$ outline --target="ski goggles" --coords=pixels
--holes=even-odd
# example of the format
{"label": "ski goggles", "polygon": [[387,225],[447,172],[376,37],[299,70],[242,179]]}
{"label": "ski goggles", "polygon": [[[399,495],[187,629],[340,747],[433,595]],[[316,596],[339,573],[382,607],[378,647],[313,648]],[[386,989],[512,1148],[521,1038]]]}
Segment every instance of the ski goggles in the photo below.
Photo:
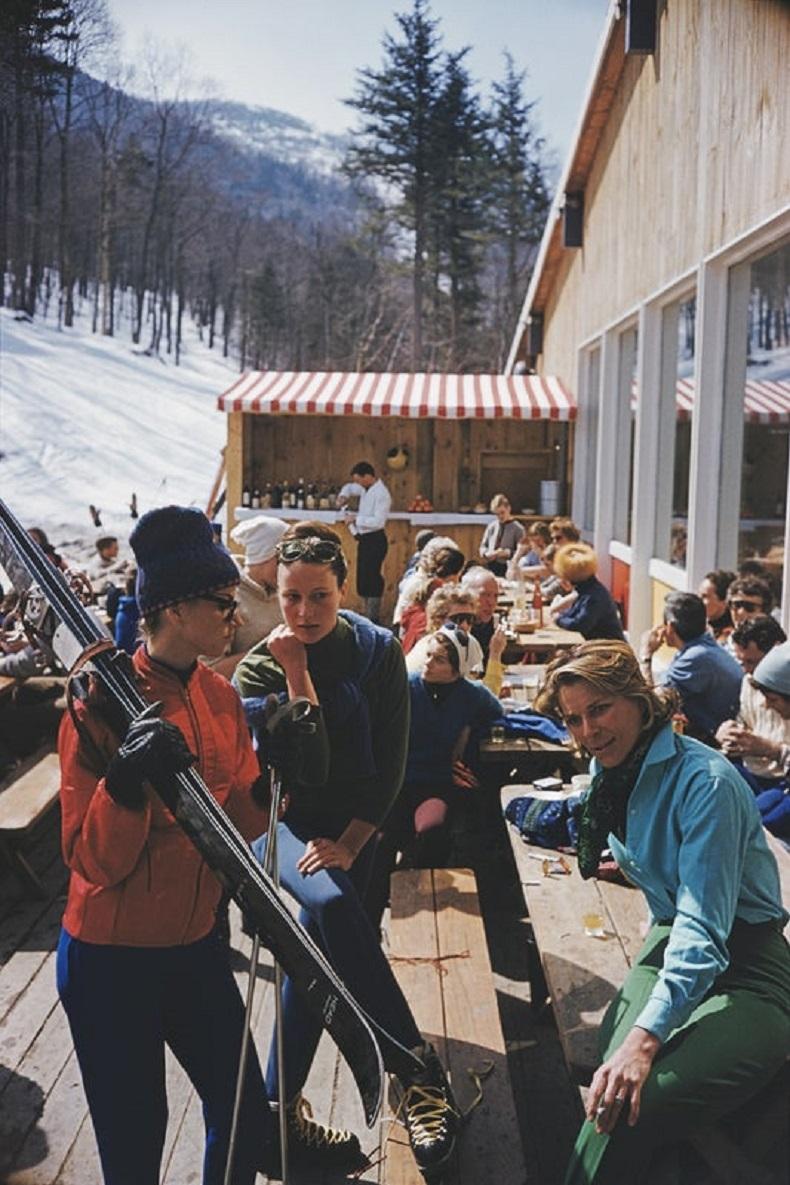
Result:
{"label": "ski goggles", "polygon": [[277,544],[276,553],[278,561],[287,564],[302,561],[310,563],[331,563],[344,557],[341,545],[333,541],[322,539],[316,536],[308,536],[284,540]]}

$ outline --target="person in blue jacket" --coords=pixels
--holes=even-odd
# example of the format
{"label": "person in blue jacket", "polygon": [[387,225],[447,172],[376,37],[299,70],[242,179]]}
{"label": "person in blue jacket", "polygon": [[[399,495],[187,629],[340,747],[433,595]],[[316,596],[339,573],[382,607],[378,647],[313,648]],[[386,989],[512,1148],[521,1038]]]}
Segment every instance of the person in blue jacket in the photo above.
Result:
{"label": "person in blue jacket", "polygon": [[603,850],[609,847],[623,872],[645,895],[653,923],[640,952],[599,1030],[602,1062],[593,1078],[586,1105],[586,1118],[572,1154],[564,1185],[615,1185],[642,1180],[670,1145],[735,1111],[775,1077],[790,1052],[790,949],[782,933],[789,916],[783,908],[777,863],[769,848],[751,790],[723,755],[671,729],[677,694],[668,689],[654,690],[641,674],[637,658],[627,644],[610,641],[586,642],[551,663],[537,707],[562,718],[578,745],[591,756],[592,786],[582,802],[578,840],[579,870],[583,878],[595,877]]}
{"label": "person in blue jacket", "polygon": [[422,670],[409,676],[411,711],[407,762],[403,788],[387,831],[404,855],[404,862],[416,867],[443,867],[449,854],[452,817],[464,794],[478,787],[476,776],[462,758],[471,734],[488,726],[502,715],[501,703],[482,683],[466,678],[473,666],[469,635],[455,624],[447,622],[430,637]]}
{"label": "person in blue jacket", "polygon": [[610,593],[597,577],[597,559],[594,550],[583,542],[573,542],[560,547],[554,556],[554,569],[559,578],[571,584],[576,595],[575,600],[555,617],[556,624],[564,629],[579,632],[586,640],[609,638],[624,641],[623,631],[616,605]]}

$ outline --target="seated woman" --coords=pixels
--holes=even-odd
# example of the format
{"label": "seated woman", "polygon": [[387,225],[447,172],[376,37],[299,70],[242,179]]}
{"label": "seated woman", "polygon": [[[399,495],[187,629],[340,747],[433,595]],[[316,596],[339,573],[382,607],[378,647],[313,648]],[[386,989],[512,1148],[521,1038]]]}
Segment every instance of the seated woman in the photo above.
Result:
{"label": "seated woman", "polygon": [[558,549],[554,558],[554,568],[560,579],[568,581],[577,595],[572,604],[558,613],[551,611],[554,619],[560,628],[580,632],[585,639],[615,639],[623,641],[624,636],[616,605],[610,593],[596,577],[597,561],[594,551],[585,542],[569,543]]}
{"label": "seated woman", "polygon": [[[233,680],[244,697],[305,696],[313,706],[314,733],[303,737],[284,765],[284,785],[289,793],[289,807],[277,830],[281,884],[301,905],[300,921],[326,952],[333,966],[370,1017],[425,1064],[418,1073],[390,1061],[391,1051],[384,1050],[384,1065],[399,1077],[404,1090],[401,1112],[419,1168],[434,1171],[452,1155],[459,1119],[440,1063],[431,1046],[424,1041],[383,952],[365,901],[375,852],[374,835],[391,808],[401,786],[406,755],[409,708],[407,679],[401,647],[390,631],[340,607],[346,590],[347,566],[338,535],[323,523],[308,521],[290,526],[278,546],[277,587],[284,620],[238,664]],[[302,1093],[320,1036],[320,1029],[287,979],[282,996],[289,1139],[296,1148],[325,1150],[345,1172],[365,1165],[356,1136],[315,1123]],[[266,1081],[277,1084],[277,1051],[272,1041]],[[252,845],[258,857],[264,859],[266,838]]]}
{"label": "seated woman", "polygon": [[508,577],[515,578],[519,573],[532,579],[544,579],[549,573],[543,563],[544,552],[551,544],[551,532],[546,522],[536,522],[531,524],[527,531],[527,535],[518,545],[508,568]]}
{"label": "seated woman", "polygon": [[430,542],[424,550],[413,575],[405,585],[399,597],[395,615],[400,627],[400,638],[404,653],[408,653],[420,637],[425,635],[427,618],[426,606],[431,594],[443,584],[457,577],[464,565],[464,556],[453,541],[445,538],[437,538]]}
{"label": "seated woman", "polygon": [[502,707],[496,698],[485,686],[468,678],[471,671],[470,644],[473,640],[463,629],[449,621],[429,637],[422,670],[409,676],[411,711],[408,754],[404,786],[387,830],[390,842],[404,853],[407,863],[416,867],[443,867],[449,853],[452,816],[467,791],[478,787],[475,776],[462,759],[471,731],[485,727],[502,715]]}
{"label": "seated woman", "polygon": [[736,578],[736,574],[730,571],[719,569],[708,572],[699,585],[698,593],[705,606],[707,627],[717,641],[725,645],[735,626],[727,603],[727,591]]}
{"label": "seated woman", "polygon": [[643,891],[654,920],[638,958],[601,1024],[602,1061],[591,1083],[584,1123],[569,1164],[564,1185],[617,1185],[640,1180],[663,1147],[732,1112],[772,1080],[790,1051],[790,949],[781,932],[786,922],[775,859],[768,848],[752,793],[725,758],[697,741],[673,733],[674,693],[656,691],[643,679],[636,656],[624,642],[587,642],[550,664],[538,709],[563,719],[576,742],[591,756],[592,787],[583,801],[578,842],[579,869],[583,878],[595,877],[602,851],[608,846],[625,875]]}
{"label": "seated woman", "polygon": [[426,604],[426,633],[422,635],[408,652],[406,659],[407,674],[421,673],[432,634],[449,620],[466,632],[470,639],[469,659],[471,672],[477,675],[483,672],[484,660],[482,648],[477,640],[471,634],[471,628],[475,621],[477,608],[475,595],[455,582],[448,582],[435,589]]}

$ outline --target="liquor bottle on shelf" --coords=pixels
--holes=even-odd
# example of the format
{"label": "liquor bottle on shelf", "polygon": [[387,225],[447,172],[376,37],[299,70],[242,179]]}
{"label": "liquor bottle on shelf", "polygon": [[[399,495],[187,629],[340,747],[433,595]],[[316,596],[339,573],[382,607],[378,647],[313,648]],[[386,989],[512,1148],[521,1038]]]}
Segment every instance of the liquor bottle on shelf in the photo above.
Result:
{"label": "liquor bottle on shelf", "polygon": [[329,509],[332,510],[336,509],[337,505],[337,491],[335,485],[331,484],[328,493],[328,499]]}
{"label": "liquor bottle on shelf", "polygon": [[315,510],[317,505],[316,491],[316,487],[314,483],[310,483],[307,487],[305,499],[305,508],[308,510]]}
{"label": "liquor bottle on shelf", "polygon": [[261,498],[261,509],[269,509],[272,505],[272,483],[267,481]]}
{"label": "liquor bottle on shelf", "polygon": [[279,482],[275,481],[272,491],[271,506],[272,509],[282,509],[282,487]]}
{"label": "liquor bottle on shelf", "polygon": [[296,508],[302,510],[306,509],[306,492],[304,479],[300,477],[297,488],[296,503]]}
{"label": "liquor bottle on shelf", "polygon": [[291,507],[291,489],[289,481],[287,479],[282,482],[282,509],[288,509]]}
{"label": "liquor bottle on shelf", "polygon": [[242,490],[241,499],[241,503],[243,507],[250,507],[251,503],[251,492],[249,484],[245,483]]}
{"label": "liquor bottle on shelf", "polygon": [[251,500],[251,509],[261,509],[261,495],[259,487],[255,486],[253,489]]}
{"label": "liquor bottle on shelf", "polygon": [[326,481],[322,480],[319,487],[318,504],[318,508],[321,510],[329,510],[330,508],[328,485]]}

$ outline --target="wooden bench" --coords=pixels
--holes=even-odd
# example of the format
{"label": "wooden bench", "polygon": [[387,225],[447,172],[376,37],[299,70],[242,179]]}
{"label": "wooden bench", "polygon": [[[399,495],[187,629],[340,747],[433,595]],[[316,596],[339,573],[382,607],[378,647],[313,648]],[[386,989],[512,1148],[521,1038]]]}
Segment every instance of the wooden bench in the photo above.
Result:
{"label": "wooden bench", "polygon": [[[445,1185],[524,1185],[526,1173],[510,1082],[505,1049],[474,874],[468,870],[440,869],[397,872],[392,876],[389,954],[395,974],[412,1008],[418,1027],[434,1045],[449,1073],[459,1107],[466,1112],[483,1092],[463,1126],[453,1163],[441,1178]],[[382,1185],[423,1185],[403,1127],[395,1118],[398,1103],[394,1100],[382,1134]]]}
{"label": "wooden bench", "polygon": [[22,846],[29,832],[58,802],[60,782],[60,767],[57,753],[47,749],[25,763],[20,771],[7,785],[0,789],[0,852],[21,879],[25,886],[38,896],[46,896],[46,890],[23,853]]}
{"label": "wooden bench", "polygon": [[[643,943],[648,921],[646,901],[639,890],[619,884],[581,878],[575,857],[563,856],[570,873],[565,874],[555,862],[560,853],[525,843],[512,824],[507,827],[532,931],[530,978],[533,1007],[541,1007],[550,999],[565,1059],[573,1080],[582,1087],[588,1085],[600,1060],[598,1054],[598,1029],[607,1007],[624,980]],[[777,1179],[760,1166],[753,1164],[719,1126],[701,1132],[692,1141],[696,1150],[726,1185],[776,1185]],[[779,864],[784,904],[790,913],[790,853],[772,836],[765,834]],[[596,914],[603,922],[604,937],[590,937],[585,931],[584,918]],[[525,790],[507,786],[500,795],[503,809]]]}

